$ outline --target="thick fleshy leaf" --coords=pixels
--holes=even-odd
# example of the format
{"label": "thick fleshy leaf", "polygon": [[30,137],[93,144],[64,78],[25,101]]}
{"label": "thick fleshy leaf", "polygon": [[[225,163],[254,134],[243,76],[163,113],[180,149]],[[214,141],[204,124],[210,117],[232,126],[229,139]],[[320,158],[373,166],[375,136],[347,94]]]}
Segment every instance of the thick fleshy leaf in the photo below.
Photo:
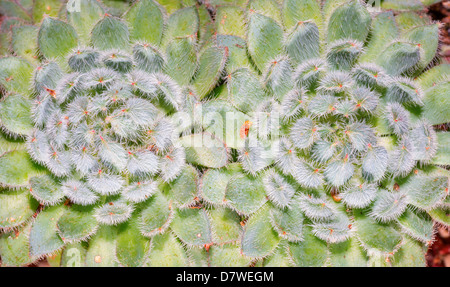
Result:
{"label": "thick fleshy leaf", "polygon": [[328,24],[327,39],[328,43],[343,39],[353,39],[362,42],[366,40],[371,24],[371,16],[365,7],[358,1],[351,1],[340,6],[335,10],[331,16]]}
{"label": "thick fleshy leaf", "polygon": [[150,240],[142,235],[137,227],[136,222],[132,220],[132,221],[119,227],[118,232],[115,252],[117,260],[121,266],[128,267],[140,267],[144,265],[148,257],[148,254],[150,250]]}
{"label": "thick fleshy leaf", "polygon": [[36,40],[38,33],[38,28],[34,26],[30,25],[24,25],[22,26],[14,26],[11,28],[12,38],[11,43],[11,47],[15,54],[27,60],[31,63],[38,64],[37,55],[37,45]]}
{"label": "thick fleshy leaf", "polygon": [[266,16],[254,12],[250,12],[249,18],[247,39],[248,43],[248,51],[259,70],[263,72],[269,61],[273,61],[281,51],[282,47],[283,33],[282,29],[276,21]]}
{"label": "thick fleshy leaf", "polygon": [[6,131],[8,133],[14,136],[22,136],[29,135],[33,128],[33,123],[31,117],[31,103],[24,97],[20,95],[9,95],[0,101],[0,124]]}
{"label": "thick fleshy leaf", "polygon": [[195,90],[201,99],[207,96],[212,90],[216,85],[225,66],[227,59],[227,53],[225,49],[215,47],[211,47],[207,49],[200,55],[199,60],[198,71],[194,77],[193,81],[193,85]]}
{"label": "thick fleshy leaf", "polygon": [[227,186],[225,195],[226,203],[240,214],[249,215],[255,212],[267,201],[263,184],[262,180],[259,178],[254,178],[243,174],[239,174],[232,177],[229,182]]}
{"label": "thick fleshy leaf", "polygon": [[171,228],[176,235],[181,241],[190,246],[192,245],[201,246],[212,243],[212,238],[211,223],[208,215],[204,209],[190,208],[192,209],[176,210],[173,220],[171,224]]}
{"label": "thick fleshy leaf", "polygon": [[229,157],[227,148],[225,144],[220,140],[216,138],[212,135],[207,133],[200,133],[182,137],[180,140],[181,144],[185,147],[186,151],[186,161],[191,163],[197,165],[214,168],[219,168],[224,166],[227,164]]}
{"label": "thick fleshy leaf", "polygon": [[149,255],[149,259],[147,265],[151,267],[185,267],[188,265],[189,259],[181,243],[180,243],[172,232],[168,232],[154,237],[151,242],[152,247]]}
{"label": "thick fleshy leaf", "polygon": [[11,228],[16,227],[25,223],[35,212],[38,204],[30,195],[26,189],[10,190],[6,190],[0,189],[0,229],[7,229]]}
{"label": "thick fleshy leaf", "polygon": [[372,22],[371,35],[366,48],[365,46],[365,52],[360,58],[360,62],[373,62],[373,59],[379,55],[380,51],[385,49],[389,43],[390,43],[398,37],[399,33],[397,25],[396,25],[393,12],[388,11],[380,13],[376,16]]}
{"label": "thick fleshy leaf", "polygon": [[91,42],[94,47],[101,50],[116,49],[121,49],[126,50],[129,45],[129,40],[130,34],[127,25],[117,18],[111,16],[107,16],[97,22],[92,31],[91,36]]}
{"label": "thick fleshy leaf", "polygon": [[143,0],[139,1],[136,1],[127,13],[126,12],[125,18],[129,24],[130,30],[130,39],[133,41],[144,41],[157,46],[160,44],[163,35],[164,23],[164,16],[161,10],[155,2],[151,0]]}
{"label": "thick fleshy leaf", "polygon": [[85,262],[87,267],[113,267],[118,266],[116,259],[115,251],[117,243],[116,244],[117,232],[117,228],[109,226],[102,226],[93,237],[89,242],[89,246],[87,250]]}
{"label": "thick fleshy leaf", "polygon": [[322,25],[322,18],[320,2],[317,0],[288,0],[282,2],[282,18],[286,29],[289,30],[299,22],[303,21],[312,20],[317,26]]}
{"label": "thick fleshy leaf", "polygon": [[231,74],[229,74],[227,79],[228,97],[232,104],[237,108],[245,113],[251,111],[266,98],[266,96],[261,84],[256,76],[246,68],[242,68],[235,71]]}
{"label": "thick fleshy leaf", "polygon": [[[319,57],[320,48],[319,29],[316,23],[308,21],[306,22],[298,22],[293,29],[292,33],[287,37],[286,44],[286,49],[288,54],[290,58],[294,63],[299,64],[307,60]],[[315,0],[309,0],[305,2],[318,2]],[[293,0],[284,2],[294,2]],[[289,13],[293,12],[288,12],[290,9],[285,12]],[[303,2],[298,0],[297,0],[297,2]]]}
{"label": "thick fleshy leaf", "polygon": [[353,238],[347,241],[330,245],[330,256],[331,266],[336,267],[367,267],[367,257],[363,249],[359,243],[356,239]]}
{"label": "thick fleshy leaf", "polygon": [[166,193],[168,197],[176,206],[181,208],[189,206],[194,204],[198,199],[198,184],[199,178],[198,171],[194,167],[190,165],[186,165],[183,169],[180,175],[174,180],[164,185],[163,189]]}
{"label": "thick fleshy leaf", "polygon": [[419,175],[414,175],[402,186],[402,190],[406,191],[408,195],[408,202],[413,205],[422,209],[429,210],[436,206],[438,203],[446,197],[448,193],[449,183],[449,177],[444,175],[439,176],[437,175],[431,175],[417,174]]}
{"label": "thick fleshy leaf", "polygon": [[269,220],[265,220],[270,217],[270,208],[268,204],[266,204],[256,213],[249,218],[245,225],[241,243],[242,247],[242,251],[244,255],[255,258],[261,258],[266,256],[272,252],[278,245],[280,241],[280,237],[277,234],[272,228],[272,226]]}
{"label": "thick fleshy leaf", "polygon": [[165,232],[169,226],[173,218],[173,212],[171,204],[161,193],[157,193],[146,201],[140,216],[139,221],[139,226],[141,233],[145,236],[150,237]]}
{"label": "thick fleshy leaf", "polygon": [[410,73],[412,71],[414,71],[421,58],[420,53],[420,49],[417,45],[405,42],[392,42],[384,51],[380,53],[376,61],[376,63],[385,69],[387,73],[393,76],[397,76]]}
{"label": "thick fleshy leaf", "polygon": [[433,240],[434,232],[434,225],[432,220],[430,216],[423,212],[417,211],[412,211],[407,209],[405,213],[397,219],[398,222],[404,232],[405,232],[413,238],[420,241],[424,243],[429,243]]}
{"label": "thick fleshy leaf", "polygon": [[392,267],[427,267],[426,258],[426,248],[421,243],[406,237],[405,242],[401,247],[394,255],[392,260]]}
{"label": "thick fleshy leaf", "polygon": [[164,32],[163,45],[164,46],[173,39],[183,37],[190,37],[194,39],[197,38],[197,34],[199,29],[199,20],[197,10],[193,7],[186,7],[178,10],[169,16],[167,23],[166,28]]}
{"label": "thick fleshy leaf", "polygon": [[319,267],[324,266],[328,256],[328,251],[326,242],[319,239],[313,235],[310,227],[304,227],[304,241],[298,243],[294,243],[290,242],[288,245],[287,250],[288,255],[295,264],[296,266],[303,267]]}
{"label": "thick fleshy leaf", "polygon": [[391,192],[386,190],[382,190],[378,192],[377,197],[372,207],[371,216],[378,220],[382,222],[387,222],[395,219],[399,217],[405,210],[407,206],[408,202],[407,195],[403,192]]}
{"label": "thick fleshy leaf", "polygon": [[104,10],[99,2],[95,0],[73,0],[68,2],[66,9],[67,11],[67,19],[70,24],[74,27],[78,35],[80,42],[86,45],[89,44],[90,33],[94,25],[102,18],[104,14]]}
{"label": "thick fleshy leaf", "polygon": [[167,62],[165,67],[167,74],[173,78],[179,85],[185,85],[189,84],[195,73],[197,65],[197,59],[196,52],[193,39],[186,37],[184,38],[177,38],[173,40],[167,45],[166,52]]}
{"label": "thick fleshy leaf", "polygon": [[23,59],[15,57],[5,57],[0,59],[0,86],[4,87],[4,89],[10,92],[14,92],[26,94],[28,92],[33,69],[31,64],[27,61]]}
{"label": "thick fleshy leaf", "polygon": [[419,45],[421,49],[421,54],[420,65],[422,69],[426,68],[431,61],[435,58],[438,49],[439,41],[439,24],[431,24],[428,25],[416,27],[408,31],[404,36],[407,41]]}
{"label": "thick fleshy leaf", "polygon": [[64,206],[56,206],[52,207],[49,207],[41,211],[36,218],[32,225],[29,238],[30,244],[30,254],[33,256],[41,256],[51,254],[64,246],[64,243],[58,233],[57,223],[59,219],[64,213]]}
{"label": "thick fleshy leaf", "polygon": [[282,210],[276,209],[271,209],[271,215],[270,220],[272,224],[273,228],[278,234],[282,238],[287,240],[290,242],[298,242],[303,241],[303,226],[304,216],[299,206],[292,206]]}
{"label": "thick fleshy leaf", "polygon": [[232,35],[240,37],[245,39],[245,30],[242,24],[245,20],[244,12],[241,8],[233,6],[218,6],[216,13],[216,19],[215,23],[217,27],[217,33],[219,34]]}
{"label": "thick fleshy leaf", "polygon": [[387,224],[378,223],[373,219],[366,217],[358,216],[358,217],[355,223],[357,236],[358,239],[366,250],[374,250],[385,253],[393,252],[399,245],[402,241],[402,235],[391,226]]}
{"label": "thick fleshy leaf", "polygon": [[233,242],[238,240],[240,236],[242,228],[241,228],[239,215],[233,211],[227,208],[223,208],[219,207],[209,211],[211,228],[212,230],[212,236],[213,242],[220,245],[229,242]]}
{"label": "thick fleshy leaf", "polygon": [[33,2],[33,7],[32,12],[33,22],[37,24],[41,22],[44,17],[44,21],[46,15],[53,17],[57,17],[61,8],[61,6],[64,6],[62,2],[58,0],[36,0],[34,1]]}
{"label": "thick fleshy leaf", "polygon": [[241,171],[241,168],[239,164],[230,164],[227,168],[221,169],[209,169],[204,172],[199,186],[201,198],[205,200],[209,203],[216,205],[220,205],[224,204],[226,189],[229,182],[233,175],[234,175]]}
{"label": "thick fleshy leaf", "polygon": [[8,233],[2,233],[0,236],[0,253],[2,257],[2,262],[3,266],[11,266],[15,267],[22,266],[32,263],[38,259],[38,257],[30,255],[30,251],[29,240],[28,240],[31,227],[31,222],[23,227],[15,231],[12,231]]}
{"label": "thick fleshy leaf", "polygon": [[87,240],[89,238],[96,232],[98,227],[98,223],[94,215],[94,206],[87,207],[78,205],[73,205],[69,207],[59,219],[57,225],[58,231],[61,237],[64,242],[74,242]]}
{"label": "thick fleshy leaf", "polygon": [[54,205],[61,202],[64,198],[64,194],[63,190],[58,182],[53,178],[49,175],[44,174],[40,176],[30,178],[29,182],[30,184],[30,192],[32,196],[42,204],[47,205]]}
{"label": "thick fleshy leaf", "polygon": [[441,124],[445,123],[450,122],[450,104],[449,100],[448,95],[450,91],[450,84],[447,80],[442,83],[432,87],[425,91],[423,100],[424,104],[424,117],[433,125],[437,124]]}
{"label": "thick fleshy leaf", "polygon": [[0,184],[17,187],[20,186],[24,186],[28,185],[28,180],[32,177],[40,174],[44,172],[44,169],[33,162],[27,152],[23,150],[15,150],[17,151],[12,151],[5,154],[0,157]]}
{"label": "thick fleshy leaf", "polygon": [[39,51],[45,58],[49,59],[58,58],[62,58],[66,56],[71,50],[77,46],[78,40],[77,34],[74,28],[68,24],[62,21],[48,17],[43,20],[43,21],[40,27],[38,38],[38,43]]}
{"label": "thick fleshy leaf", "polygon": [[241,253],[241,249],[239,244],[226,244],[222,245],[215,245],[211,246],[209,252],[210,266],[215,267],[248,267],[251,261],[251,258]]}
{"label": "thick fleshy leaf", "polygon": [[438,132],[437,134],[438,148],[435,156],[432,161],[433,164],[442,165],[450,165],[450,132]]}

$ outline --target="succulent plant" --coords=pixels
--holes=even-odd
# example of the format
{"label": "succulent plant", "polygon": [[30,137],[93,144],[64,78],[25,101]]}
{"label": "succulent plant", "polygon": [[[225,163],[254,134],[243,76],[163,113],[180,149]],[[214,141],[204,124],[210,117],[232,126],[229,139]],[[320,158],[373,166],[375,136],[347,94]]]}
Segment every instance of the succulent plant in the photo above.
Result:
{"label": "succulent plant", "polygon": [[449,150],[449,132],[436,132],[434,126],[450,122],[448,97],[450,68],[436,57],[439,44],[439,25],[412,13],[370,12],[361,0],[329,0],[322,4],[315,0],[260,0],[240,1],[210,0],[201,5],[194,2],[139,0],[120,18],[106,14],[95,0],[79,0],[80,12],[68,8],[65,20],[44,16],[29,44],[36,53],[21,54],[21,48],[0,59],[1,104],[0,171],[0,255],[3,265],[25,265],[45,257],[55,266],[424,266],[424,251],[433,242],[435,225],[449,226]]}

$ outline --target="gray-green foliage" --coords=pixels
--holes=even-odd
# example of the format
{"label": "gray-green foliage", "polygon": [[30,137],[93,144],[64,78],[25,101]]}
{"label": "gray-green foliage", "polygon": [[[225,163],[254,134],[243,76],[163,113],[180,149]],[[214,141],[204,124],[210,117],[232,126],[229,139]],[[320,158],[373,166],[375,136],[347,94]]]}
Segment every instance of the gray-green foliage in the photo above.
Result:
{"label": "gray-green foliage", "polygon": [[[57,266],[269,266],[425,266],[424,252],[433,240],[435,224],[449,226],[448,132],[437,132],[432,126],[450,122],[449,83],[450,68],[436,57],[439,38],[438,25],[409,12],[370,12],[361,0],[327,0],[322,7],[318,0],[296,0],[204,1],[206,6],[195,1],[141,0],[113,11],[109,0],[102,5],[92,0],[80,0],[81,14],[61,6],[62,15],[39,16],[47,2],[35,0],[37,4],[25,14],[36,15],[15,26],[11,41],[14,54],[0,58],[0,122],[3,130],[0,136],[0,255],[3,265],[26,265],[44,257]],[[17,14],[14,5],[2,3],[4,9]],[[16,37],[37,39],[21,45]],[[216,15],[213,22],[205,6]]]}

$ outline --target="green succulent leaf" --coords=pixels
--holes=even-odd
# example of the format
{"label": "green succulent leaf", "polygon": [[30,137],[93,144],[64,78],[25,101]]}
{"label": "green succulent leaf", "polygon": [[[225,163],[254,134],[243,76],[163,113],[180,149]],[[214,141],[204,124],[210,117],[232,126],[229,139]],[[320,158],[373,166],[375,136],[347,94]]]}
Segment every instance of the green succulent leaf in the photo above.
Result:
{"label": "green succulent leaf", "polygon": [[163,34],[164,24],[164,14],[155,2],[151,0],[142,0],[140,1],[136,1],[127,13],[126,12],[125,18],[127,21],[130,28],[130,37],[131,41],[144,41],[157,46],[160,45]]}
{"label": "green succulent leaf", "polygon": [[242,238],[242,251],[244,255],[254,258],[261,258],[266,256],[273,252],[280,242],[280,238],[277,234],[272,228],[270,221],[266,220],[270,215],[270,208],[268,204],[264,206],[253,215],[252,215],[246,223],[244,228],[244,232]]}

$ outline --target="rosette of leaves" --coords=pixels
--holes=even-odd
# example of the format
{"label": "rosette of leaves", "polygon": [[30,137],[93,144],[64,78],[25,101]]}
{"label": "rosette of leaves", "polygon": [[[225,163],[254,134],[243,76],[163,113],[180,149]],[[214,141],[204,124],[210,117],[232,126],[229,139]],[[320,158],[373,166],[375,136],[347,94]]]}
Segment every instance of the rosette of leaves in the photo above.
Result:
{"label": "rosette of leaves", "polygon": [[[71,266],[129,266],[191,264],[191,256],[179,237],[179,233],[191,233],[191,224],[199,223],[198,228],[205,228],[202,220],[207,220],[204,211],[192,215],[184,210],[199,201],[196,195],[198,172],[195,167],[186,163],[186,151],[179,139],[183,132],[177,130],[177,120],[214,88],[226,60],[225,48],[204,47],[208,33],[200,26],[211,21],[204,7],[195,5],[169,10],[152,0],[136,1],[121,19],[106,13],[97,1],[82,0],[80,11],[67,9],[66,22],[46,15],[38,25],[34,61],[17,53],[0,59],[0,82],[2,89],[0,104],[1,141],[0,174],[0,254],[2,265],[9,266],[27,265],[45,257],[54,265]],[[199,237],[195,233],[193,240],[209,240]],[[217,154],[221,161],[226,154]]]}
{"label": "rosette of leaves", "polygon": [[[227,127],[204,120],[205,128],[223,140],[231,150],[233,173],[228,169],[209,169],[202,175],[201,198],[215,207],[234,209],[245,220],[240,243],[241,252],[263,266],[424,266],[426,248],[433,242],[435,225],[449,226],[448,132],[435,131],[434,126],[449,122],[449,64],[442,64],[437,55],[439,44],[439,25],[413,13],[373,12],[361,1],[325,1],[322,6],[317,0],[290,0],[284,1],[255,0],[246,1],[208,1],[215,11],[216,45],[226,47],[229,52],[223,85],[216,89],[217,96],[203,106],[205,114],[213,110],[221,116]],[[224,115],[231,110],[236,117],[232,121]]]}

